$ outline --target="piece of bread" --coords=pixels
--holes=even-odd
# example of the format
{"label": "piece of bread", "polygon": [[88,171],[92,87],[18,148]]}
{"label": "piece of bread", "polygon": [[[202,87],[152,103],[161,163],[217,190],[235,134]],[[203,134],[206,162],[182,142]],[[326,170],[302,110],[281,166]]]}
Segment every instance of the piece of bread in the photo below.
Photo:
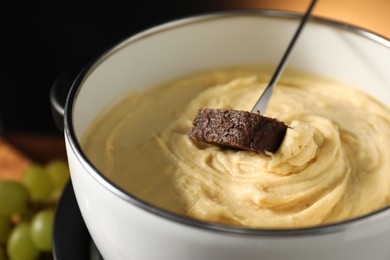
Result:
{"label": "piece of bread", "polygon": [[0,137],[0,180],[14,180],[18,181],[21,180],[23,173],[28,167],[31,163],[31,160],[24,155],[10,144]]}
{"label": "piece of bread", "polygon": [[260,114],[244,111],[221,109],[200,109],[197,115],[193,122],[193,127],[189,133],[190,138],[195,140],[232,148],[254,151],[258,153],[263,153],[266,151],[273,153],[277,151],[283,140],[287,129],[287,125],[275,119],[262,116]]}

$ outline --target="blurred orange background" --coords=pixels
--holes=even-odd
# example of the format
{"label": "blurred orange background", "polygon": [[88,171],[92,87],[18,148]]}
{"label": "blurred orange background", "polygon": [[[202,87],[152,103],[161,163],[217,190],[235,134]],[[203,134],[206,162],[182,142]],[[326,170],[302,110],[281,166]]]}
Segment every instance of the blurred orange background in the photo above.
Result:
{"label": "blurred orange background", "polygon": [[[367,29],[390,39],[390,0],[318,0],[316,7],[313,11],[313,15],[344,22]],[[224,6],[233,9],[271,9],[299,12],[301,13],[305,11],[310,3],[310,0],[224,0]]]}

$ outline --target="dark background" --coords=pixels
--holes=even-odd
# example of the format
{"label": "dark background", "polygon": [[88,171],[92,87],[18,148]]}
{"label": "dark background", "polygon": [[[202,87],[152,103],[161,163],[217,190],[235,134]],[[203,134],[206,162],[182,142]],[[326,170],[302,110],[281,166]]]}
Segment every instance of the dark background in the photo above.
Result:
{"label": "dark background", "polygon": [[[73,2],[58,1],[47,3],[32,1],[26,3],[11,0],[0,4],[0,125],[0,129],[10,132],[22,132],[60,135],[52,120],[49,98],[49,93],[52,83],[60,73],[70,67],[81,67],[100,53],[121,40],[149,27],[178,18],[211,12],[238,9],[277,8],[301,12],[307,7],[309,0],[166,0],[153,1],[109,0],[83,1]],[[357,25],[390,37],[389,17],[390,0],[325,0],[319,2],[313,14]]]}
{"label": "dark background", "polygon": [[64,2],[40,3],[36,1],[30,1],[27,5],[17,1],[8,2],[0,7],[0,37],[1,60],[0,77],[1,81],[0,98],[0,115],[2,128],[6,131],[51,134],[61,134],[56,128],[52,119],[49,98],[49,94],[52,83],[60,73],[70,67],[81,67],[97,55],[121,40],[146,28],[175,19],[187,16],[232,9],[223,0],[217,1],[117,1],[113,1],[85,1],[76,3]]}

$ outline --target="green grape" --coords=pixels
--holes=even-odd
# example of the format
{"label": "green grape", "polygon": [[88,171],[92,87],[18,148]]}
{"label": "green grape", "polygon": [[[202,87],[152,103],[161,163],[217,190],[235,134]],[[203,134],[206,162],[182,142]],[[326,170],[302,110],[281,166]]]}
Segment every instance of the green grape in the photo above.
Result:
{"label": "green grape", "polygon": [[12,226],[11,218],[8,216],[6,216],[0,215],[0,245],[6,242],[9,234],[11,230]]}
{"label": "green grape", "polygon": [[29,198],[29,194],[25,186],[20,183],[13,181],[8,181],[2,180],[4,181],[0,181],[0,215],[6,216],[10,216],[16,213],[23,213],[26,209],[28,204]]}
{"label": "green grape", "polygon": [[0,243],[0,260],[6,260],[6,254],[4,249]]}
{"label": "green grape", "polygon": [[53,186],[49,177],[43,167],[36,165],[31,165],[24,173],[22,180],[22,183],[26,186],[29,191],[32,201],[37,202],[44,202],[48,201],[53,190]]}
{"label": "green grape", "polygon": [[52,182],[55,189],[58,190],[62,191],[69,179],[69,169],[67,164],[65,161],[57,160],[53,160],[46,165],[45,169],[48,175]]}
{"label": "green grape", "polygon": [[54,209],[46,209],[37,213],[33,218],[31,223],[30,232],[31,238],[34,244],[38,249],[49,253],[52,249],[52,237],[54,218],[55,214]]}
{"label": "green grape", "polygon": [[9,238],[7,245],[7,253],[10,259],[14,259],[33,260],[39,257],[40,252],[34,245],[31,239],[30,234],[30,228],[28,224],[23,222],[17,225],[12,231]]}

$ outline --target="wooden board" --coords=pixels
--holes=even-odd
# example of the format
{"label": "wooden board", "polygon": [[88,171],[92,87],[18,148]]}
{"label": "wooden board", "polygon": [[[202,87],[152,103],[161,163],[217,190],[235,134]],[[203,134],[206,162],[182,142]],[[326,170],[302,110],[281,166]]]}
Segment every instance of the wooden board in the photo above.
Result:
{"label": "wooden board", "polygon": [[31,164],[31,160],[21,152],[14,147],[10,144],[0,137],[0,180],[20,180],[25,169]]}

